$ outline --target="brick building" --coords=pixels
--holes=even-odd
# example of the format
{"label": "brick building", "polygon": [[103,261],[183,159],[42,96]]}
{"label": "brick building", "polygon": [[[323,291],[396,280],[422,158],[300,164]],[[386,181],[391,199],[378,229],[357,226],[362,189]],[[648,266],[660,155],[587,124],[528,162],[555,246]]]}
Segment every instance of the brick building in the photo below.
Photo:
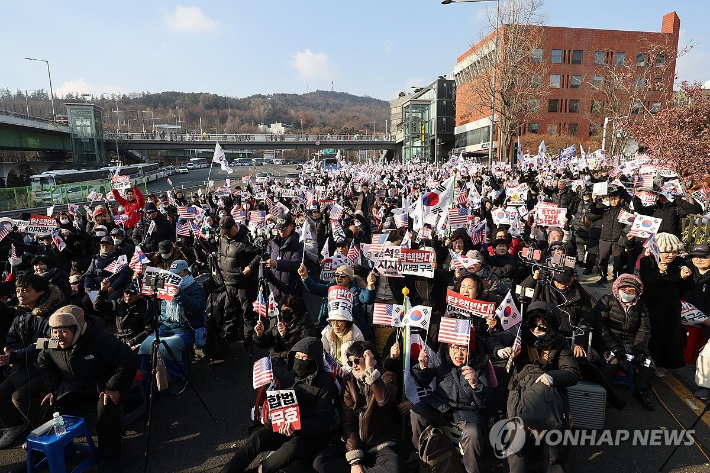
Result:
{"label": "brick building", "polygon": [[[518,134],[564,134],[574,137],[571,141],[581,141],[600,134],[605,117],[616,117],[645,112],[654,113],[671,101],[680,24],[680,20],[675,11],[664,15],[660,32],[644,32],[543,26],[539,28],[538,42],[531,51],[529,61],[540,65],[541,74],[531,74],[523,83],[540,91],[539,98],[529,98],[528,109],[518,127]],[[480,64],[495,53],[493,33],[458,58],[454,70],[456,85],[456,112],[455,149],[481,155],[487,153],[490,121],[490,97],[485,103],[475,89],[481,86],[481,74],[490,74]],[[499,138],[494,138],[494,146],[499,147]],[[498,31],[501,36],[505,25]]]}

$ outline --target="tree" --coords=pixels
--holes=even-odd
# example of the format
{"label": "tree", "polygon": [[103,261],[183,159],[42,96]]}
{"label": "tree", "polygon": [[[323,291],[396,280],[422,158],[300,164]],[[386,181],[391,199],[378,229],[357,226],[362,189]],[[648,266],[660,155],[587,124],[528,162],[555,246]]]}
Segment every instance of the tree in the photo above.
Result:
{"label": "tree", "polygon": [[[479,47],[471,53],[478,58],[471,63],[470,70],[465,72],[464,77],[470,79],[458,86],[457,93],[470,94],[472,98],[469,102],[471,109],[460,111],[459,118],[471,117],[475,115],[490,114],[492,98],[495,94],[494,108],[501,147],[501,159],[507,159],[513,141],[520,131],[520,127],[530,121],[539,111],[539,105],[550,91],[533,78],[545,77],[546,67],[544,61],[534,61],[534,51],[540,47],[543,37],[542,26],[545,20],[541,10],[544,0],[507,0],[500,2],[500,10],[497,19],[495,10],[489,12],[484,30],[493,29],[494,33],[489,34],[478,43]],[[495,33],[496,25],[500,25],[498,29],[497,47]]]}
{"label": "tree", "polygon": [[675,95],[673,106],[663,108],[656,113],[646,113],[634,120],[625,120],[621,126],[622,130],[647,149],[648,154],[664,162],[671,163],[680,176],[701,179],[710,169],[710,96],[707,90],[703,90],[700,83],[682,82],[679,90]]}
{"label": "tree", "polygon": [[313,121],[313,119],[311,115],[307,112],[302,112],[298,115],[300,122],[302,131],[306,130],[312,125]]}

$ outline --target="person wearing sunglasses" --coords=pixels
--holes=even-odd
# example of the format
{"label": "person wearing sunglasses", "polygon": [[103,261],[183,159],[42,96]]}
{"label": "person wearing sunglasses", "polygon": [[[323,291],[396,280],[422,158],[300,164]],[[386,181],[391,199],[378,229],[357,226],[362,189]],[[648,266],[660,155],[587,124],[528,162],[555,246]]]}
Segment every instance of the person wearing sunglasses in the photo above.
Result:
{"label": "person wearing sunglasses", "polygon": [[255,334],[254,340],[257,347],[268,350],[271,357],[274,374],[282,385],[288,385],[293,382],[293,373],[287,371],[286,365],[289,351],[298,341],[306,337],[317,337],[319,332],[308,316],[308,312],[302,300],[291,295],[286,295],[281,299],[277,323],[272,323],[270,327],[266,328],[260,317],[254,328]]}
{"label": "person wearing sunglasses", "polygon": [[373,471],[399,473],[402,469],[402,462],[393,448],[396,440],[396,426],[391,415],[392,406],[397,402],[397,383],[395,374],[379,365],[374,346],[370,342],[356,341],[347,350],[347,364],[352,371],[344,377],[340,411],[343,437],[318,453],[313,463],[313,467],[318,473],[357,472]]}
{"label": "person wearing sunglasses", "polygon": [[482,338],[478,337],[472,326],[468,344],[440,344],[438,351],[431,353],[427,346],[419,352],[418,361],[412,368],[412,376],[419,387],[428,388],[434,380],[435,386],[432,395],[421,398],[413,407],[410,416],[412,427],[412,441],[415,451],[419,451],[421,435],[428,425],[441,426],[458,425],[462,431],[463,462],[467,472],[478,472],[484,441],[484,433],[487,422],[486,410],[493,400],[488,357],[484,350],[485,344]]}
{"label": "person wearing sunglasses", "polygon": [[[521,418],[526,427],[530,428],[530,422],[536,421],[535,428],[540,428],[538,424],[543,419],[552,428],[567,431],[570,427],[569,401],[566,388],[576,385],[581,378],[581,373],[567,339],[557,331],[561,324],[562,312],[548,302],[537,301],[530,304],[520,327],[521,345],[519,354],[514,356],[508,396],[508,417],[516,416]],[[528,471],[526,465],[535,456],[547,463],[547,473],[561,473],[567,470],[565,465],[569,446],[561,444],[552,445],[536,443],[529,431],[525,430],[526,440],[521,451],[507,455],[510,473],[522,473]],[[493,334],[487,341],[487,352],[496,354],[499,359],[506,360],[511,356],[518,331],[517,326],[509,330]],[[537,406],[533,419],[522,406]],[[513,442],[518,432],[509,440]]]}
{"label": "person wearing sunglasses", "polygon": [[334,277],[334,281],[328,284],[318,284],[309,276],[306,266],[302,264],[299,268],[298,273],[306,290],[312,294],[324,298],[319,312],[317,325],[324,328],[328,323],[328,301],[327,296],[329,288],[334,285],[342,286],[351,290],[354,294],[352,320],[364,337],[369,340],[373,339],[372,331],[364,305],[374,303],[376,295],[375,285],[376,277],[371,271],[366,280],[354,274],[353,266],[342,265],[337,268]]}

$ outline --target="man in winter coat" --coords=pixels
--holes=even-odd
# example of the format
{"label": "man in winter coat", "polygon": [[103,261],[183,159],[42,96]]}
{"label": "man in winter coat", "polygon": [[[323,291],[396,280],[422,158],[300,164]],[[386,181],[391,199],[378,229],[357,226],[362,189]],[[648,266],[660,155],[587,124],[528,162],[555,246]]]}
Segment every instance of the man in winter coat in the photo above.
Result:
{"label": "man in winter coat", "polygon": [[187,259],[181,249],[172,241],[168,240],[164,240],[159,243],[157,252],[146,255],[151,262],[151,265],[160,269],[169,270],[173,262],[180,259],[185,260]]}
{"label": "man in winter coat", "polygon": [[141,295],[138,286],[133,283],[129,284],[123,292],[123,297],[119,300],[108,300],[108,291],[110,284],[110,280],[104,279],[93,304],[94,309],[97,313],[115,316],[116,330],[115,336],[129,346],[133,347],[141,344],[150,333],[154,332],[154,312],[152,300]]}
{"label": "man in winter coat", "polygon": [[[94,291],[99,289],[103,280],[108,278],[111,282],[108,292],[108,297],[111,301],[120,299],[123,290],[128,284],[132,275],[132,271],[127,264],[119,271],[115,274],[105,269],[111,264],[120,256],[114,246],[113,239],[109,236],[101,238],[99,254],[95,255],[84,277],[84,287],[87,292]],[[93,311],[93,304],[88,293],[84,298],[83,303],[85,310],[89,311]]]}
{"label": "man in winter coat", "polygon": [[[519,407],[513,394],[523,388],[530,393],[525,401],[535,406],[540,396],[544,396],[546,388],[554,388],[562,398],[562,406],[547,406],[548,409],[559,409],[549,421],[562,422],[555,427],[561,430],[569,430],[569,402],[566,388],[577,384],[580,378],[580,371],[566,338],[557,331],[562,322],[559,311],[551,304],[544,302],[535,302],[530,305],[526,312],[522,325],[513,327],[507,331],[492,335],[487,342],[488,352],[496,354],[499,359],[510,359],[517,332],[520,327],[520,354],[514,357],[513,362],[514,369],[509,381],[508,417],[520,415]],[[546,471],[550,473],[564,472],[568,454],[568,447],[563,445],[552,446],[542,442],[542,461],[547,463]],[[521,450],[507,456],[510,473],[523,473],[527,471],[526,464],[533,455],[532,449],[539,448],[530,434]],[[515,436],[521,431],[515,431]]]}
{"label": "man in winter coat", "polygon": [[140,245],[142,250],[146,253],[151,253],[157,251],[160,242],[166,240],[175,241],[176,237],[175,228],[159,210],[154,203],[150,202],[145,205],[144,212],[149,221],[141,223],[147,227],[141,229],[143,237]]}
{"label": "man in winter coat", "polygon": [[360,340],[347,349],[347,362],[351,367],[351,372],[344,377],[341,412],[344,442],[339,441],[320,452],[314,461],[314,469],[320,473],[340,473],[359,465],[362,472],[386,472],[399,473],[402,469],[401,460],[392,448],[395,444],[396,436],[391,414],[392,407],[397,401],[397,384],[395,374],[384,369],[378,362],[374,353],[374,345]]}
{"label": "man in winter coat", "polygon": [[[600,369],[612,384],[620,364],[624,370],[634,369],[634,396],[645,409],[653,411],[655,407],[648,392],[651,388],[655,369],[648,350],[648,342],[650,338],[650,325],[648,311],[641,299],[644,287],[640,279],[632,274],[622,274],[612,285],[612,294],[601,296],[594,310],[596,330],[601,334],[601,343],[597,345],[604,361],[600,362]],[[630,361],[628,355],[634,357]]]}
{"label": "man in winter coat", "polygon": [[230,215],[220,219],[220,235],[218,241],[218,258],[217,262],[225,289],[225,311],[222,329],[225,335],[233,341],[243,339],[245,345],[251,344],[253,340],[253,327],[256,322],[256,316],[253,310],[253,304],[257,296],[257,281],[260,259],[260,250],[250,242],[248,229],[244,226],[236,223]]}
{"label": "man in winter coat", "polygon": [[29,274],[18,278],[16,285],[18,304],[16,314],[6,338],[6,343],[0,356],[0,369],[4,370],[5,379],[0,383],[0,423],[6,430],[0,440],[0,449],[8,446],[27,429],[27,421],[34,426],[39,425],[39,401],[41,397],[41,384],[36,363],[39,352],[36,348],[37,338],[49,337],[49,316],[64,303],[64,297],[58,288],[49,285],[47,280],[40,275]]}
{"label": "man in winter coat", "polygon": [[635,210],[641,214],[663,219],[657,233],[670,233],[680,237],[681,233],[680,219],[686,215],[699,214],[703,213],[702,208],[691,195],[682,196],[675,196],[668,192],[660,192],[656,204],[649,206],[644,206],[638,197],[634,197],[633,201]]}
{"label": "man in winter coat", "polygon": [[134,380],[138,364],[135,353],[126,345],[103,330],[103,321],[99,318],[88,315],[78,306],[65,306],[56,311],[49,319],[52,336],[59,339],[59,348],[42,350],[38,359],[43,384],[48,393],[41,403],[48,409],[58,409],[61,414],[68,414],[80,407],[95,406],[98,412],[97,429],[99,455],[104,461],[103,468],[120,472],[120,460],[122,429],[122,415],[121,404]]}
{"label": "man in winter coat", "polygon": [[125,191],[125,199],[121,196],[118,190],[114,189],[113,188],[112,193],[116,202],[124,208],[124,214],[128,216],[128,218],[124,223],[124,227],[131,237],[133,229],[138,223],[141,217],[138,210],[143,208],[145,205],[145,198],[137,187],[134,187]]}
{"label": "man in winter coat", "polygon": [[619,238],[625,225],[624,223],[618,221],[618,217],[621,212],[628,209],[621,195],[621,189],[609,185],[608,196],[610,205],[606,206],[595,194],[592,197],[595,203],[591,208],[592,213],[602,216],[601,221],[602,228],[599,240],[599,270],[601,274],[601,278],[597,284],[604,284],[608,282],[608,265],[610,256],[614,256],[614,266],[613,271],[615,280],[620,272],[624,262],[622,261],[623,249],[618,243]]}
{"label": "man in winter coat", "polygon": [[270,289],[276,301],[279,302],[283,296],[288,294],[300,297],[303,291],[303,286],[298,282],[297,271],[303,259],[304,244],[299,241],[299,234],[295,232],[295,223],[289,213],[277,219],[278,236],[269,241],[267,248],[268,259],[265,263],[267,269],[266,274]]}
{"label": "man in winter coat", "polygon": [[[195,330],[204,325],[204,311],[206,303],[206,295],[203,288],[189,272],[187,262],[183,260],[176,260],[171,267],[169,271],[182,277],[178,290],[171,301],[161,300],[161,312],[158,319],[158,328],[161,340],[167,343],[175,358],[175,360],[162,344],[158,347],[165,362],[166,371],[170,379],[170,390],[172,395],[179,395],[184,391],[187,381],[183,374],[185,368],[187,348],[195,342]],[[144,375],[143,379],[149,379],[151,364],[151,347],[156,335],[151,334],[142,342],[138,351],[141,369]]]}
{"label": "man in winter coat", "polygon": [[295,373],[295,380],[293,386],[282,386],[281,389],[294,389],[300,413],[301,428],[295,431],[289,421],[280,425],[276,433],[271,424],[262,426],[256,429],[222,470],[222,473],[239,473],[243,472],[256,473],[257,469],[246,470],[259,453],[270,450],[274,452],[262,461],[258,469],[260,473],[271,473],[279,471],[288,465],[297,461],[301,461],[310,464],[316,451],[326,446],[335,414],[335,404],[338,392],[333,380],[323,368],[323,345],[317,337],[306,337],[294,345],[288,354],[288,369]]}
{"label": "man in winter coat", "polygon": [[[710,247],[706,244],[695,245],[686,258],[686,265],[692,272],[691,277],[693,284],[686,288],[681,295],[681,299],[685,302],[690,304],[706,315],[710,315]],[[704,373],[710,372],[710,367],[706,366],[709,361],[707,357],[699,357],[696,364],[696,380],[704,378]],[[710,388],[700,385],[695,392],[696,397],[704,401],[710,400]],[[703,330],[706,335],[710,335],[710,317],[700,324],[695,326]]]}

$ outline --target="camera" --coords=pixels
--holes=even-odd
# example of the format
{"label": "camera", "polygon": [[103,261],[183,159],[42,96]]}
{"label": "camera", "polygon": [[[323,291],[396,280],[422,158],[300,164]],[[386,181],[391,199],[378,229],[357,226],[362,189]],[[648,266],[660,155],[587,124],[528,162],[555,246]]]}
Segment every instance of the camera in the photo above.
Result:
{"label": "camera", "polygon": [[59,338],[38,338],[35,345],[36,349],[40,350],[53,349],[59,349]]}
{"label": "camera", "polygon": [[159,272],[146,272],[144,279],[144,285],[149,288],[150,288],[151,292],[157,292],[157,290],[164,289],[165,285],[166,275]]}

